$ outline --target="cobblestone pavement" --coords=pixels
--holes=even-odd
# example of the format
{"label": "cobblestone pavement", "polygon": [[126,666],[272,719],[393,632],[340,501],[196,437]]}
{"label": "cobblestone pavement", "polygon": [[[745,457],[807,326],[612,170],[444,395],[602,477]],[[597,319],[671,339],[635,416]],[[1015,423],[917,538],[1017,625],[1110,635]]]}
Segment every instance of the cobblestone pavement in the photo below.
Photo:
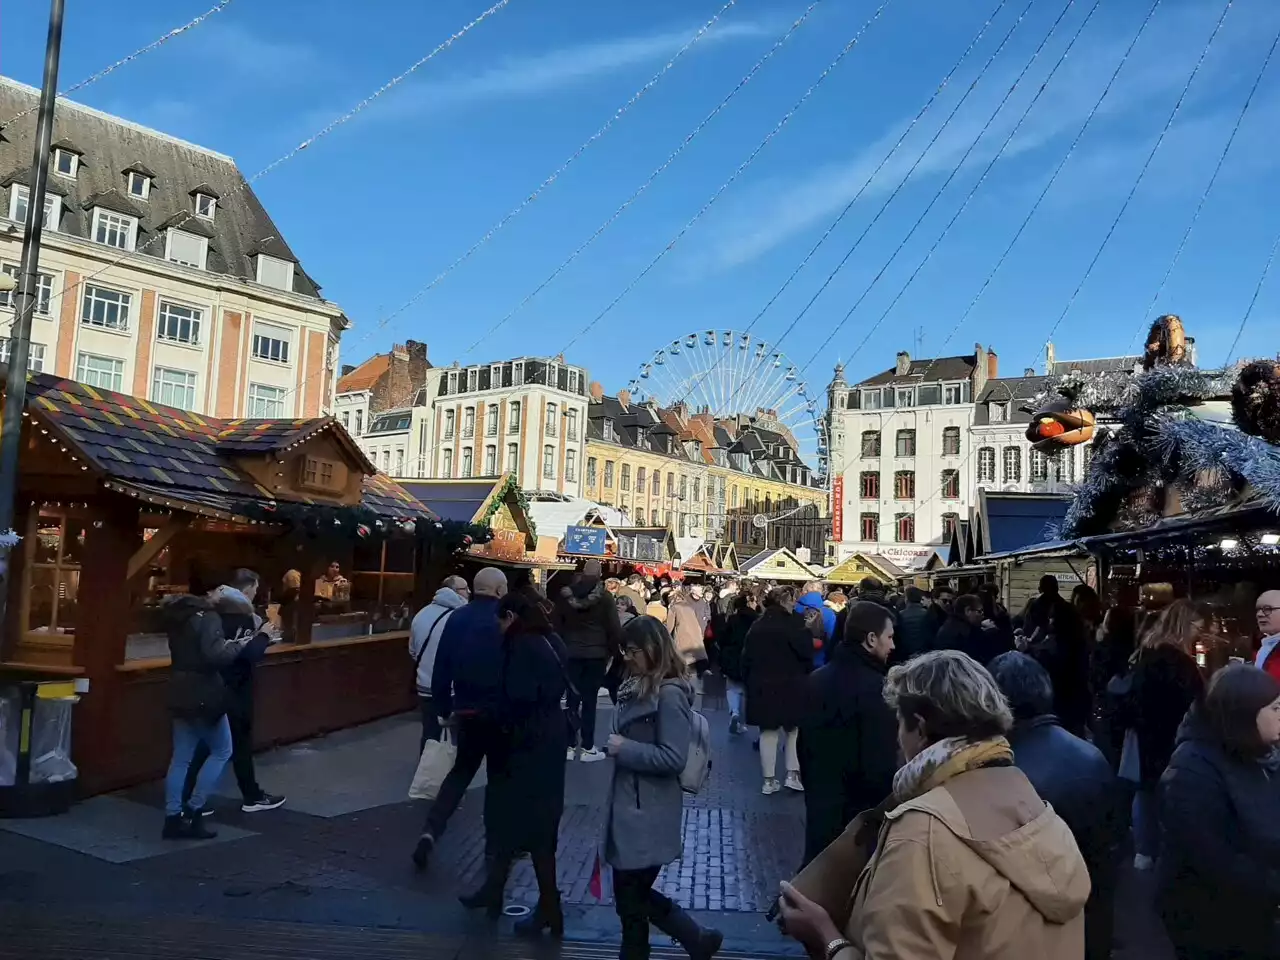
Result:
{"label": "cobblestone pavement", "polygon": [[[258,777],[268,789],[290,795],[291,803],[279,811],[244,816],[229,798],[214,819],[244,833],[223,843],[158,845],[160,785],[82,804],[65,817],[46,821],[0,822],[0,902],[13,909],[100,911],[111,917],[187,916],[222,917],[239,922],[301,922],[398,929],[440,936],[492,937],[483,921],[460,910],[454,897],[480,880],[483,846],[482,789],[469,790],[424,876],[413,873],[407,858],[422,825],[426,804],[402,799],[413,772],[418,733],[417,719],[404,716],[261,757]],[[762,797],[759,760],[750,735],[730,738],[722,701],[712,695],[703,705],[712,725],[714,767],[707,790],[686,800],[684,858],[664,869],[658,884],[669,896],[726,930],[729,947],[753,956],[799,953],[762,918],[780,880],[798,866],[803,844],[803,797],[789,792]],[[595,901],[588,888],[602,827],[611,763],[573,763],[568,771],[558,867],[571,939],[605,944],[618,936],[612,905]],[[1122,957],[1164,960],[1163,944],[1145,906],[1150,894],[1130,880],[1122,894]],[[531,906],[537,899],[531,866],[519,863],[507,888],[511,906]],[[602,703],[598,736],[606,737],[610,707]]]}

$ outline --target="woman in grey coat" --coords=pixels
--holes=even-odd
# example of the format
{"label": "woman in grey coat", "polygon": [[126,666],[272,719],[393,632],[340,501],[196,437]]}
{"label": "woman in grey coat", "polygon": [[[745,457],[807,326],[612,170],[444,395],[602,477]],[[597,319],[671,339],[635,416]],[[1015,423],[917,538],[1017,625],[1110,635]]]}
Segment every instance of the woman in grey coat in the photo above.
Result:
{"label": "woman in grey coat", "polygon": [[683,793],[679,778],[685,766],[692,735],[693,687],[687,669],[663,623],[652,617],[640,616],[629,622],[623,633],[627,674],[620,687],[608,752],[615,760],[606,831],[605,857],[613,869],[615,906],[622,925],[621,960],[648,960],[650,923],[679,942],[694,960],[711,960],[724,941],[721,932],[700,927],[687,913],[652,887],[663,866],[681,857]]}

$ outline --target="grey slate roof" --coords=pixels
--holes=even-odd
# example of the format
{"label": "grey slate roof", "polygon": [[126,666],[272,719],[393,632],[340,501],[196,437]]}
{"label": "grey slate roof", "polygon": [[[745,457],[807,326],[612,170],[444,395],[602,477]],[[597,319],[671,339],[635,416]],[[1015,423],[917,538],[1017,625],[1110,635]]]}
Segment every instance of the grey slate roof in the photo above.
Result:
{"label": "grey slate roof", "polygon": [[907,374],[897,375],[895,366],[861,381],[854,386],[873,386],[889,384],[910,384],[920,382],[927,374],[929,382],[965,380],[971,377],[976,364],[974,354],[928,359],[911,359]]}
{"label": "grey slate roof", "polygon": [[1004,402],[1008,404],[1006,423],[1029,424],[1032,414],[1021,409],[1045,389],[1049,378],[1042,376],[1027,377],[1003,378],[989,381],[975,403],[974,426],[983,426],[991,424],[989,413],[989,404],[993,402]]}
{"label": "grey slate roof", "polygon": [[[175,223],[175,216],[194,213],[192,191],[202,184],[220,198],[212,225],[208,270],[255,281],[257,268],[250,255],[259,250],[298,263],[290,248],[231,158],[60,98],[55,111],[54,144],[82,155],[76,180],[50,174],[50,189],[64,197],[64,211],[58,231],[88,238],[94,201],[114,210],[135,212],[141,217],[137,241],[141,256],[164,257],[165,243],[155,235],[169,224],[204,235],[196,223],[207,224],[192,215],[182,226]],[[0,185],[26,183],[33,150],[38,90],[0,76],[0,120],[30,109],[30,113],[3,129],[0,139]],[[148,201],[125,197],[125,171],[144,167],[155,174]],[[294,292],[306,296],[319,297],[319,288],[298,266],[294,269]]]}
{"label": "grey slate roof", "polygon": [[1128,356],[1124,357],[1102,358],[1078,360],[1061,360],[1054,363],[1052,373],[1059,375],[1075,371],[1085,374],[1096,374],[1126,371],[1131,373],[1137,364],[1141,364],[1142,356]]}

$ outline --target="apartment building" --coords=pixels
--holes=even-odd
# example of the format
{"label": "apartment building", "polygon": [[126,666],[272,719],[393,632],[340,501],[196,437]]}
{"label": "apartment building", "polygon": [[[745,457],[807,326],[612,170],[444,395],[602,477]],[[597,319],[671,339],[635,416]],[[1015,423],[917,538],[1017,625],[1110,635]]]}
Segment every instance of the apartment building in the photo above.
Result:
{"label": "apartment building", "polygon": [[[591,384],[584,497],[624,510],[632,524],[668,527],[677,537],[732,541],[741,555],[774,546],[808,546],[817,556],[829,531],[825,493],[815,485],[809,466],[800,459],[794,439],[764,411],[732,419],[717,419],[705,411],[692,412],[682,405],[667,409],[633,402],[627,390],[607,397],[599,384]],[[761,527],[754,518],[766,518]]]}
{"label": "apartment building", "polygon": [[431,365],[426,343],[410,340],[403,344],[395,344],[390,352],[375,355],[359,365],[343,365],[334,402],[335,415],[378,469],[395,477],[417,479],[429,477],[435,440],[431,402],[446,371]]}
{"label": "apartment building", "polygon": [[[32,326],[30,368],[201,413],[222,417],[305,417],[331,413],[340,335],[350,325],[339,307],[324,300],[231,158],[85,106],[58,100],[39,269],[38,303]],[[0,76],[0,116],[24,115],[5,127],[0,148],[0,270],[17,275],[29,193],[38,90]],[[0,311],[12,308],[12,294],[0,294]],[[8,341],[1,342],[0,359],[8,359]]]}
{"label": "apartment building", "polygon": [[828,391],[827,435],[830,439],[833,524],[832,538],[836,547],[835,562],[842,562],[855,552],[882,555],[904,569],[915,566],[949,538],[952,530],[973,501],[972,458],[968,456],[975,399],[999,373],[996,352],[977,345],[970,355],[913,360],[907,352],[899,352],[893,366],[854,384],[846,384],[843,367],[838,365]]}

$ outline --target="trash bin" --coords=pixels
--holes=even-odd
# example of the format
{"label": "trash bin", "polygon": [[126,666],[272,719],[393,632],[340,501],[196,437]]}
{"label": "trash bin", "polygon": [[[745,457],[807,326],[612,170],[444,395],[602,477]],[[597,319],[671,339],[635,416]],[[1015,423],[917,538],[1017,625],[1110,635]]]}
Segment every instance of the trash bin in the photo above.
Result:
{"label": "trash bin", "polygon": [[0,689],[0,817],[29,818],[57,815],[68,810],[76,794],[78,771],[71,759],[71,735],[73,706],[79,700],[72,683],[59,681],[45,682],[26,681]]}

